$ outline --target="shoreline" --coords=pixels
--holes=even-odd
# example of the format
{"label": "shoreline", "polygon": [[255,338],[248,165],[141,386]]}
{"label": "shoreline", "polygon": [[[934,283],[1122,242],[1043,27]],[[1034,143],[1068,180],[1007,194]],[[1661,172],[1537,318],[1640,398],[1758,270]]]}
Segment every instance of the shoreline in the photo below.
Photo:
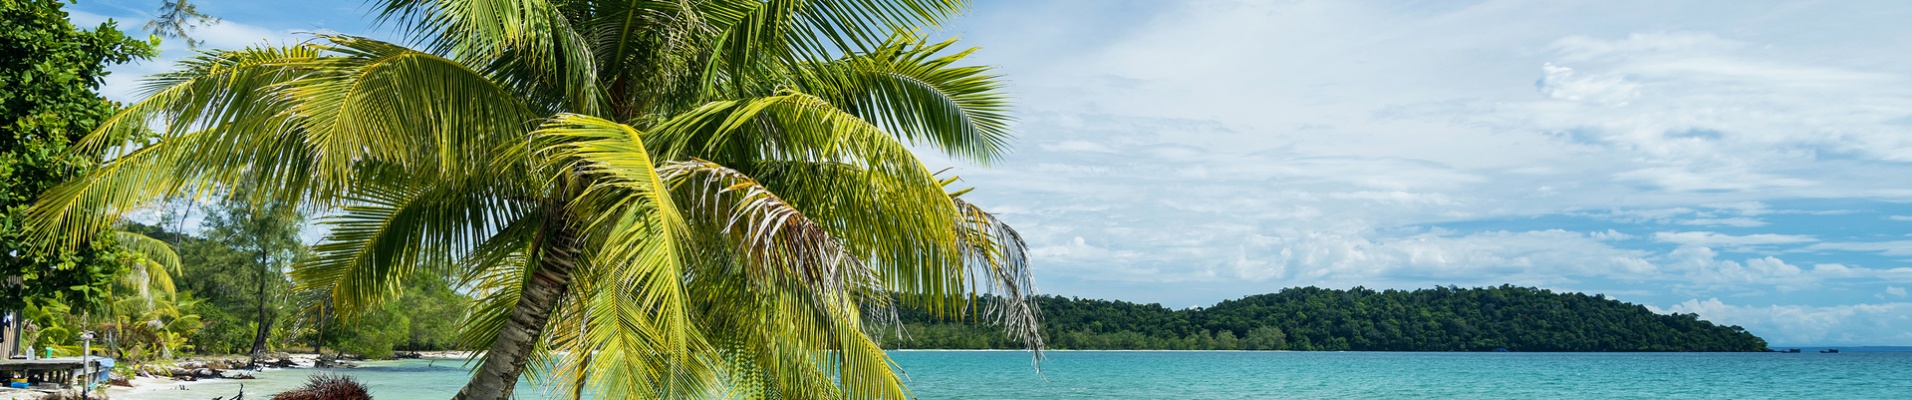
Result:
{"label": "shoreline", "polygon": [[[130,376],[126,382],[129,386],[107,384],[99,386],[101,392],[109,396],[136,394],[167,390],[190,390],[195,386],[218,382],[251,380],[253,375],[260,372],[291,370],[331,370],[356,368],[356,363],[392,361],[402,361],[406,358],[396,358],[388,360],[350,360],[352,366],[340,367],[317,367],[319,355],[314,353],[281,353],[282,357],[261,359],[263,364],[267,359],[274,362],[289,361],[291,365],[284,367],[267,367],[259,369],[227,368],[212,368],[208,365],[220,365],[238,360],[245,360],[249,357],[232,355],[188,357],[173,361],[181,369],[213,369],[216,375],[245,376],[236,378],[216,377],[203,377],[187,380],[166,376]],[[448,360],[462,361],[470,359],[478,352],[466,351],[419,351],[417,359]]]}
{"label": "shoreline", "polygon": [[[1424,350],[1255,350],[1229,349],[1042,349],[1042,353],[1061,352],[1229,352],[1252,353],[1416,353],[1439,354],[1501,354],[1510,353],[1533,354],[1696,354],[1785,353],[1776,351],[1509,351],[1505,352],[1487,351],[1446,351]],[[891,352],[1032,352],[1026,349],[887,349]],[[1884,352],[1912,352],[1912,349],[1895,350],[1845,351],[1849,353]]]}

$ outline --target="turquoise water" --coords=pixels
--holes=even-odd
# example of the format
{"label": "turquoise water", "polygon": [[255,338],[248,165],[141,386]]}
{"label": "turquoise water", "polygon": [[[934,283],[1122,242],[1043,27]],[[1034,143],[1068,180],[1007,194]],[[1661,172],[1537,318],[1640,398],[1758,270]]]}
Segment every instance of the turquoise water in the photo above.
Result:
{"label": "turquoise water", "polygon": [[[1027,353],[994,351],[904,351],[891,354],[911,378],[913,390],[923,399],[1120,399],[1427,398],[1743,399],[1758,398],[1873,399],[1912,399],[1912,353],[1779,354],[1775,353],[1415,353],[1340,352],[1073,351],[1050,351],[1037,376]],[[361,379],[378,399],[445,399],[457,391],[467,377],[460,360],[408,360],[370,363],[359,369],[338,370]],[[114,399],[207,399],[235,394],[238,383],[245,383],[249,399],[297,385],[312,369],[261,372],[259,380],[192,383],[188,389],[114,395]],[[542,391],[521,389],[519,399],[545,398]]]}

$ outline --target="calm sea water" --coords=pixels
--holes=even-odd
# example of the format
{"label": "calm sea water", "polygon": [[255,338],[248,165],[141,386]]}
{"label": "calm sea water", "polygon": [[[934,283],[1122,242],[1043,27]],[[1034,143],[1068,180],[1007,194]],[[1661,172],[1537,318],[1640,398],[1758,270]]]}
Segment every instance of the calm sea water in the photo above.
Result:
{"label": "calm sea water", "polygon": [[[912,388],[922,399],[1125,399],[1428,398],[1744,399],[1765,398],[1860,399],[1912,399],[1912,353],[1779,354],[1775,353],[1440,353],[1145,351],[1049,351],[1038,376],[1027,353],[996,351],[904,351],[891,353],[912,379]],[[456,392],[468,377],[461,360],[408,360],[366,363],[363,368],[338,370],[364,381],[377,399],[446,399]],[[115,399],[204,399],[232,396],[243,382],[250,400],[297,385],[314,370],[281,370],[262,372],[258,380],[191,383],[186,389],[115,395]],[[520,389],[520,399],[545,398],[544,391]]]}

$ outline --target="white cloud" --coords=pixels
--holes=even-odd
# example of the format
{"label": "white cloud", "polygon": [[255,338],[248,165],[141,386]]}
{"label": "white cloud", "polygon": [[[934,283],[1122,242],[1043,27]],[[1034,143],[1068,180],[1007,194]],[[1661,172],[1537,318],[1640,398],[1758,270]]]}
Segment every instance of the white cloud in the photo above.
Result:
{"label": "white cloud", "polygon": [[1605,219],[1610,221],[1633,224],[1646,223],[1654,223],[1663,224],[1672,223],[1674,218],[1697,212],[1693,208],[1676,207],[1674,208],[1640,209],[1616,209],[1594,212],[1582,212],[1575,215]]}
{"label": "white cloud", "polygon": [[1903,240],[1901,241],[1867,242],[1834,242],[1818,243],[1805,247],[1804,251],[1836,251],[1859,252],[1875,252],[1886,255],[1897,256],[1912,255],[1912,240]]}
{"label": "white cloud", "polygon": [[1756,219],[1745,217],[1734,217],[1730,218],[1698,218],[1679,221],[1678,224],[1688,225],[1711,226],[1729,226],[1746,228],[1764,226],[1769,223]]}
{"label": "white cloud", "polygon": [[1654,239],[1658,241],[1679,244],[1685,246],[1741,246],[1808,243],[1818,241],[1811,236],[1779,234],[1766,234],[1732,235],[1703,231],[1690,231],[1688,232],[1658,232],[1654,233]]}
{"label": "white cloud", "polygon": [[1295,284],[1314,284],[1337,287],[1360,285],[1383,287],[1390,285],[1417,287],[1433,282],[1485,285],[1508,283],[1527,285],[1554,285],[1594,278],[1630,279],[1655,274],[1656,267],[1645,259],[1647,252],[1616,249],[1603,242],[1602,234],[1586,234],[1557,230],[1519,232],[1500,231],[1461,235],[1446,232],[1430,232],[1394,237],[1377,238],[1356,232],[1335,233],[1316,231],[1252,237],[1244,251],[1268,254],[1260,258],[1241,257],[1236,264],[1235,277],[1251,280],[1279,279]]}
{"label": "white cloud", "polygon": [[1890,296],[1895,297],[1903,298],[1908,296],[1907,290],[1903,287],[1899,287],[1887,286],[1885,290],[1885,294]]}
{"label": "white cloud", "polygon": [[1717,298],[1704,300],[1692,299],[1666,308],[1665,311],[1697,314],[1704,319],[1727,325],[1739,325],[1777,345],[1912,345],[1912,303],[1899,302],[1875,304],[1860,304],[1829,306],[1775,305],[1762,307],[1726,304]]}
{"label": "white cloud", "polygon": [[1080,140],[1066,140],[1061,142],[1040,144],[1039,147],[1046,151],[1055,152],[1073,152],[1096,153],[1115,153],[1115,151],[1102,144]]}
{"label": "white cloud", "polygon": [[1702,32],[1650,32],[1629,34],[1623,39],[1609,40],[1583,35],[1576,35],[1562,38],[1552,43],[1549,47],[1560,54],[1564,60],[1573,61],[1595,60],[1615,56],[1631,57],[1652,56],[1687,56],[1697,54],[1711,54],[1745,47],[1745,43],[1721,38],[1714,34]]}
{"label": "white cloud", "polygon": [[1077,236],[1062,244],[1031,247],[1028,253],[1032,260],[1037,260],[1044,265],[1047,272],[1094,276],[1100,280],[1145,280],[1166,278],[1171,281],[1199,279],[1199,277],[1186,276],[1167,271],[1140,265],[1136,262],[1143,253],[1130,250],[1112,249],[1092,244],[1083,236]]}
{"label": "white cloud", "polygon": [[1537,84],[1538,88],[1549,97],[1557,99],[1580,102],[1589,102],[1612,107],[1626,106],[1627,102],[1639,96],[1640,86],[1621,77],[1590,75],[1576,76],[1572,68],[1547,63],[1542,66],[1545,75]]}
{"label": "white cloud", "polygon": [[1606,241],[1611,241],[1630,240],[1635,238],[1636,236],[1617,231],[1618,230],[1609,229],[1604,232],[1590,232],[1589,237],[1599,240]]}
{"label": "white cloud", "polygon": [[1912,221],[1912,215],[1893,215],[1886,218],[1894,221]]}
{"label": "white cloud", "polygon": [[1671,286],[1690,292],[1703,292],[1752,289],[1760,287],[1771,287],[1781,292],[1789,292],[1820,287],[1824,281],[1850,274],[1850,270],[1838,265],[1821,265],[1808,270],[1771,256],[1746,259],[1742,261],[1720,259],[1718,253],[1707,247],[1684,246],[1667,254],[1664,259],[1668,276],[1679,277],[1679,282]]}

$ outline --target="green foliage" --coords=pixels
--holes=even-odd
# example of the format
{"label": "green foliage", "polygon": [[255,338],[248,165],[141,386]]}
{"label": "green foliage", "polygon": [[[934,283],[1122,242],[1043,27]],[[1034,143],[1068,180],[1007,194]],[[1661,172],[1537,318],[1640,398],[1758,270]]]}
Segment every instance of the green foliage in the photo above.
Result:
{"label": "green foliage", "polygon": [[[31,331],[28,345],[54,349],[56,354],[78,354],[78,333],[95,330],[102,340],[95,347],[133,363],[161,358],[186,346],[183,340],[197,329],[197,317],[188,312],[195,301],[173,295],[171,277],[178,269],[177,258],[167,246],[142,235],[104,230],[88,236],[92,239],[79,246],[46,246],[24,222],[28,206],[49,188],[97,166],[97,158],[73,151],[78,141],[109,117],[118,107],[95,92],[110,65],[154,56],[153,43],[128,38],[110,21],[88,31],[70,24],[61,1],[0,0],[0,66],[0,261],[0,272],[8,281],[0,292],[0,308],[24,310]],[[124,141],[145,139],[141,135],[122,137]]]}
{"label": "green foliage", "polygon": [[150,43],[127,37],[110,21],[88,31],[76,27],[69,22],[61,0],[0,0],[0,107],[0,261],[0,278],[19,277],[19,282],[6,284],[0,292],[0,308],[20,309],[28,298],[60,298],[83,311],[106,306],[105,294],[119,268],[127,262],[106,231],[95,233],[86,245],[49,248],[34,238],[25,221],[27,207],[48,189],[95,166],[97,159],[73,154],[71,147],[113,113],[116,106],[95,93],[108,66],[155,55]]}
{"label": "green foliage", "polygon": [[22,332],[22,342],[33,348],[37,355],[69,356],[80,354],[81,346],[78,335],[85,330],[86,324],[80,313],[75,313],[73,309],[58,297],[38,300],[28,304],[22,310],[22,317],[27,323]]}
{"label": "green foliage", "polygon": [[416,274],[407,280],[405,291],[394,304],[409,323],[409,333],[405,339],[397,344],[399,348],[410,351],[441,350],[456,349],[456,339],[459,329],[458,325],[467,315],[473,300],[453,289],[443,277],[431,274]]}
{"label": "green foliage", "polygon": [[[1206,309],[1173,310],[1157,305],[1102,300],[1042,297],[1043,328],[1053,347],[1067,349],[1173,349],[1421,351],[1485,351],[1503,348],[1513,351],[1765,351],[1767,343],[1737,326],[1719,326],[1691,314],[1656,315],[1644,307],[1603,297],[1503,285],[1499,287],[1464,289],[1444,287],[1411,291],[1336,290],[1307,287],[1225,301]],[[892,336],[887,344],[900,348],[1014,348],[992,331],[979,327],[937,322],[927,314],[906,312],[900,314],[909,328],[907,337]]]}
{"label": "green foliage", "polygon": [[[460,322],[467,316],[473,300],[458,292],[442,277],[432,274],[415,274],[406,280],[404,291],[397,299],[384,303],[378,308],[347,316],[317,312],[318,299],[313,299],[306,315],[314,318],[325,314],[323,339],[330,350],[368,358],[390,358],[398,351],[459,350],[456,340]],[[322,335],[315,329],[304,334],[300,341],[305,344],[318,340]]]}
{"label": "green foliage", "polygon": [[[252,207],[245,203],[220,202],[201,209],[207,216],[200,236],[168,231],[157,226],[130,224],[128,230],[178,245],[182,267],[177,279],[181,297],[194,299],[189,307],[202,329],[181,337],[188,342],[171,348],[184,348],[200,354],[247,354],[259,330],[258,290],[262,276],[269,290],[266,299],[272,320],[268,348],[305,347],[318,340],[323,292],[314,291],[291,291],[290,283],[281,271],[261,275],[256,249],[248,249],[266,241],[238,236],[249,212],[232,208]],[[363,315],[341,319],[336,315],[327,315],[325,339],[328,353],[342,350],[349,354],[375,358],[391,357],[395,351],[453,350],[458,325],[470,308],[471,299],[455,290],[442,276],[419,273],[408,280],[401,297]],[[283,223],[255,222],[253,226],[279,226]],[[169,216],[164,225],[181,216]]]}
{"label": "green foliage", "polygon": [[199,316],[191,313],[202,301],[185,294],[159,293],[150,298],[124,297],[116,301],[107,323],[100,324],[96,330],[103,339],[102,346],[111,351],[112,356],[134,366],[140,363],[170,359],[190,348],[189,339],[203,327]]}
{"label": "green foliage", "polygon": [[[283,311],[290,306],[290,283],[282,271],[302,249],[298,236],[303,221],[300,214],[280,202],[254,202],[249,198],[231,195],[202,208],[201,236],[166,231],[160,227],[131,224],[126,229],[175,246],[181,273],[173,281],[179,291],[190,293],[205,301],[196,311],[204,324],[204,329],[191,337],[191,346],[201,352],[217,354],[248,353],[263,328],[267,349],[283,346],[295,336],[294,315]],[[169,215],[163,225],[179,217]]]}
{"label": "green foliage", "polygon": [[187,339],[201,328],[199,317],[190,312],[201,302],[186,295],[160,292],[148,297],[134,296],[110,296],[112,303],[99,313],[79,313],[59,297],[37,299],[25,307],[22,314],[27,323],[22,342],[37,349],[49,349],[54,356],[72,356],[81,353],[82,343],[78,338],[81,332],[94,331],[99,340],[92,344],[96,354],[104,354],[124,361],[128,366],[171,358],[179,351],[191,349]]}
{"label": "green foliage", "polygon": [[1279,327],[1271,325],[1264,325],[1250,331],[1242,342],[1241,350],[1277,350],[1286,348],[1287,344],[1286,339],[1286,334]]}
{"label": "green foliage", "polygon": [[279,322],[288,316],[283,309],[291,292],[283,270],[304,250],[298,236],[304,220],[302,212],[283,199],[254,195],[239,187],[226,194],[221,202],[209,209],[202,227],[206,238],[243,255],[244,263],[239,268],[254,276],[253,289],[248,295],[254,304],[253,319],[254,335],[247,352],[256,356],[275,347],[274,339],[290,339],[291,335],[273,333],[286,331],[290,326]]}
{"label": "green foliage", "polygon": [[401,302],[386,302],[378,308],[340,319],[328,333],[328,341],[333,343],[337,351],[366,358],[380,359],[393,357],[395,348],[406,343],[410,339],[412,322]]}
{"label": "green foliage", "polygon": [[[154,227],[139,227],[150,235],[175,244],[182,260],[182,272],[175,280],[179,292],[188,293],[205,300],[195,311],[200,314],[204,326],[203,330],[191,338],[191,344],[198,352],[214,354],[234,354],[248,351],[257,327],[256,289],[259,284],[260,275],[256,272],[255,257],[225,243],[196,236],[162,231]],[[277,278],[276,286],[286,286],[284,278]]]}

